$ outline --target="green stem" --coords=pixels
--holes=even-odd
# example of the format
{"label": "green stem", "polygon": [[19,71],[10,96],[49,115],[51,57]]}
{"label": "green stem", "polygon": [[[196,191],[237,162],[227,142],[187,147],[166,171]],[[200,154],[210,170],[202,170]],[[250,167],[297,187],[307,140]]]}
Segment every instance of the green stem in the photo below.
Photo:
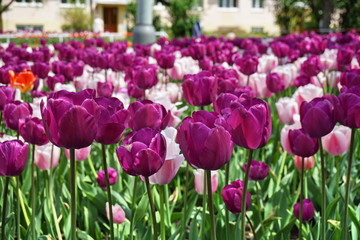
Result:
{"label": "green stem", "polygon": [[75,149],[70,149],[70,183],[71,203],[71,240],[76,240],[76,168],[75,153]]}
{"label": "green stem", "polygon": [[54,222],[58,240],[62,240],[62,236],[58,221],[57,217],[57,213],[54,205],[53,194],[53,181],[52,177],[53,171],[53,155],[54,145],[52,144],[50,160],[49,181],[49,187],[48,191],[49,199],[51,207],[53,219]]}
{"label": "green stem", "polygon": [[108,198],[109,208],[110,227],[110,234],[111,240],[114,240],[113,214],[112,209],[112,202],[111,187],[109,182],[109,178],[107,166],[106,155],[106,147],[103,143],[102,145],[102,152],[103,166],[105,174],[106,182],[106,186]]}
{"label": "green stem", "polygon": [[354,147],[355,133],[356,129],[352,129],[351,136],[350,148],[349,153],[348,166],[346,178],[345,191],[345,196],[344,213],[342,231],[342,238],[340,239],[347,240],[348,236],[348,214],[350,187],[351,170],[352,166],[353,155]]}
{"label": "green stem", "polygon": [[3,113],[1,110],[0,115],[0,132],[2,132],[2,121],[3,117]]}
{"label": "green stem", "polygon": [[246,206],[246,196],[248,181],[250,169],[252,158],[253,150],[251,149],[248,150],[248,154],[247,165],[245,175],[244,184],[242,192],[241,214],[241,238],[242,240],[246,240],[245,224]]}
{"label": "green stem", "polygon": [[[226,207],[225,210],[225,224],[226,236],[226,240],[229,240],[230,236],[229,221],[229,212]],[[227,185],[229,181],[229,175],[230,161],[226,164],[225,171],[225,185]]]}
{"label": "green stem", "polygon": [[157,226],[156,221],[155,208],[153,200],[150,186],[149,179],[148,177],[145,177],[146,188],[147,190],[150,206],[151,210],[152,220],[154,234],[153,235],[153,239],[156,240],[157,240]]}
{"label": "green stem", "polygon": [[36,236],[36,228],[35,224],[36,210],[36,205],[35,201],[36,197],[35,180],[35,167],[34,160],[35,150],[35,146],[33,143],[32,149],[32,153],[31,172],[31,210],[32,208],[31,221],[32,239],[37,239]]}
{"label": "green stem", "polygon": [[321,180],[322,198],[322,204],[321,221],[321,239],[324,240],[326,239],[326,185],[326,173],[324,156],[321,138],[319,138],[319,144],[321,163],[322,181]]}
{"label": "green stem", "polygon": [[165,232],[165,222],[164,205],[164,194],[163,187],[165,186],[159,186],[160,204],[160,224],[161,240],[165,240],[166,237]]}
{"label": "green stem", "polygon": [[[210,220],[211,230],[210,228],[211,236],[211,240],[216,240],[216,229],[214,217],[214,213],[212,195],[211,177],[211,171],[209,170],[205,170],[207,178],[207,184],[208,202],[208,206],[210,214]],[[205,190],[205,185],[204,188]]]}
{"label": "green stem", "polygon": [[251,230],[252,231],[254,236],[254,240],[257,240],[256,232],[254,227],[250,219],[247,215],[248,214],[245,214],[246,218],[249,223]]}
{"label": "green stem", "polygon": [[135,175],[134,180],[133,190],[132,199],[131,214],[130,231],[130,240],[134,239],[133,238],[133,225],[135,209],[136,192],[136,190],[138,178]]}
{"label": "green stem", "polygon": [[20,226],[20,197],[21,193],[20,186],[20,181],[19,176],[16,176],[17,189],[17,193],[16,210],[17,208],[16,213],[16,220],[17,224],[16,228],[17,234],[17,239],[21,239]]}
{"label": "green stem", "polygon": [[299,239],[302,239],[302,230],[303,214],[303,210],[304,188],[304,157],[302,157],[301,167],[300,184],[300,207],[299,218],[300,222],[299,229]]}
{"label": "green stem", "polygon": [[203,201],[202,218],[202,224],[201,231],[202,239],[205,240],[206,240],[205,235],[205,228],[206,212],[206,196],[207,192],[206,189],[207,183],[207,179],[205,171],[203,173]]}
{"label": "green stem", "polygon": [[185,235],[184,237],[186,238],[186,218],[187,220],[186,216],[187,202],[187,191],[189,179],[189,165],[187,161],[186,166],[186,175],[184,191],[184,203],[183,210],[184,208],[183,213],[183,232]]}
{"label": "green stem", "polygon": [[3,239],[5,240],[5,229],[6,225],[5,223],[6,213],[7,201],[8,189],[10,177],[5,177],[5,183],[3,195],[3,200],[2,213],[1,224],[2,228],[1,235],[1,239]]}

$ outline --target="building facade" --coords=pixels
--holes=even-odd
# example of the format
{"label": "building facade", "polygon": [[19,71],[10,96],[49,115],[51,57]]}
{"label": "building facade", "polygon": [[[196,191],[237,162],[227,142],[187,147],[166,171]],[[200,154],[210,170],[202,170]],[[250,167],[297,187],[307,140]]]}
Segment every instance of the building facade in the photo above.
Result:
{"label": "building facade", "polygon": [[[82,9],[90,14],[91,7],[94,18],[100,18],[103,22],[103,30],[111,32],[126,32],[126,21],[125,16],[126,6],[132,0],[16,0],[3,15],[3,21],[4,31],[29,30],[40,30],[48,32],[60,32],[64,23],[64,13],[67,9],[76,7]],[[276,25],[272,7],[272,0],[204,0],[199,2],[199,7],[195,10],[199,12],[201,24],[204,31],[209,32],[221,31],[230,32],[234,30],[240,29],[246,32],[265,32],[272,35],[279,35],[279,29]],[[165,8],[158,3],[154,8],[155,12],[163,17],[161,19],[169,24],[169,17]]]}

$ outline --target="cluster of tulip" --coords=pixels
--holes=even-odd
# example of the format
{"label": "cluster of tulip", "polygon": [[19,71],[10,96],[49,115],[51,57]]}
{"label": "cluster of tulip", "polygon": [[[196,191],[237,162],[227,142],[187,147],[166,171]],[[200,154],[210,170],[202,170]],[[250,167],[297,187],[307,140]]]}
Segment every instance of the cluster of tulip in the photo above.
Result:
{"label": "cluster of tulip", "polygon": [[[360,207],[356,195],[359,188],[350,189],[360,182],[352,177],[354,154],[358,153],[356,130],[360,125],[360,37],[354,32],[343,34],[318,35],[313,33],[295,34],[273,39],[230,39],[209,37],[176,39],[169,41],[163,38],[150,46],[137,45],[129,49],[124,41],[107,43],[101,39],[87,39],[83,42],[73,41],[49,46],[43,38],[40,47],[32,48],[25,44],[17,47],[14,43],[0,49],[0,55],[3,64],[0,68],[0,127],[2,131],[0,142],[0,168],[2,196],[1,239],[29,237],[36,240],[42,233],[61,239],[147,238],[159,239],[198,239],[198,228],[203,239],[248,239],[287,239],[295,237],[310,239],[328,239],[334,235],[339,239],[356,239],[360,231]],[[146,195],[138,185],[138,178],[145,183]],[[146,219],[146,201],[150,203],[151,213]],[[151,218],[152,231],[142,221]],[[37,199],[38,195],[46,198],[46,207]],[[114,223],[123,224],[122,230],[114,229]],[[195,192],[190,186],[193,171]],[[202,215],[200,225],[197,216],[201,209]],[[334,166],[324,158],[335,159]],[[202,195],[202,206],[198,202],[198,196]],[[89,226],[89,221],[94,221],[96,227]],[[95,181],[100,188],[93,191]],[[222,189],[220,194],[216,193],[219,185]],[[321,165],[314,165],[319,157]],[[92,159],[103,159],[94,164]],[[54,194],[59,194],[59,199],[54,199]],[[28,157],[32,163],[27,167]],[[35,167],[48,172],[39,172]],[[329,174],[337,176],[330,179]]]}

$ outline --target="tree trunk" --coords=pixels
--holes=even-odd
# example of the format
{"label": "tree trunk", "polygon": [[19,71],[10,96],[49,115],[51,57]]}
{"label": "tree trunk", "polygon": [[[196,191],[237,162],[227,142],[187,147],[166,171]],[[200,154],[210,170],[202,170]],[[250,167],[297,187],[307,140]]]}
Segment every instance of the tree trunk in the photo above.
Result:
{"label": "tree trunk", "polygon": [[322,30],[326,32],[329,32],[330,25],[331,21],[331,17],[335,7],[334,4],[334,0],[323,0],[323,5],[322,12],[323,10],[322,17],[320,23],[320,30]]}

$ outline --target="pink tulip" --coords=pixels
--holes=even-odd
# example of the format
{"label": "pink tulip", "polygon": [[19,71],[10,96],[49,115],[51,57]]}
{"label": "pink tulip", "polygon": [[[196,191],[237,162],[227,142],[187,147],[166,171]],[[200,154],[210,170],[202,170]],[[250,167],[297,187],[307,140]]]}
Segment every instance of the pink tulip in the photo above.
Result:
{"label": "pink tulip", "polygon": [[292,98],[284,97],[285,98],[280,98],[276,104],[275,103],[276,107],[280,121],[281,123],[286,124],[293,124],[294,122],[293,118],[294,114],[299,114],[299,107],[296,101]]}
{"label": "pink tulip", "polygon": [[351,129],[347,127],[341,125],[339,126],[335,126],[333,130],[327,135],[323,137],[322,138],[322,143],[325,150],[330,154],[335,156],[345,154],[348,150],[350,145],[351,135]]}
{"label": "pink tulip", "polygon": [[253,90],[255,93],[257,97],[263,98],[267,98],[272,96],[274,94],[267,88],[266,81],[266,74],[263,74],[255,73],[250,76],[249,85]]}
{"label": "pink tulip", "polygon": [[294,124],[290,125],[285,125],[281,131],[280,138],[281,144],[285,151],[291,154],[292,154],[292,152],[290,146],[289,139],[288,134],[289,136],[289,131],[293,129],[299,129],[301,128],[300,117],[298,114],[295,114],[294,117]]}
{"label": "pink tulip", "polygon": [[298,104],[299,108],[301,104],[301,103],[305,101],[308,102],[317,97],[322,97],[323,95],[323,89],[319,87],[312,84],[307,84],[307,85],[299,87],[295,92],[293,96],[293,97]]}
{"label": "pink tulip", "polygon": [[[52,143],[47,143],[47,144],[40,146],[36,146],[35,149],[35,157],[34,162],[40,169],[44,170],[48,170],[50,169],[51,157]],[[58,164],[59,162],[61,149],[55,146],[53,147],[52,160],[52,168],[55,168]]]}
{"label": "pink tulip", "polygon": [[268,73],[270,72],[278,66],[278,59],[276,56],[272,55],[263,55],[257,60],[259,61],[258,70],[259,73]]}
{"label": "pink tulip", "polygon": [[[200,169],[197,169],[193,171],[194,175],[194,181],[195,189],[198,194],[204,194],[204,170]],[[211,177],[212,193],[213,195],[216,191],[218,186],[218,172],[216,171],[211,171]],[[206,192],[207,194],[207,186],[205,186]]]}
{"label": "pink tulip", "polygon": [[[312,156],[310,157],[305,157],[304,160],[304,170],[309,170],[313,168],[314,166],[314,157]],[[302,168],[302,157],[298,156],[295,156],[294,159],[294,163],[296,167],[300,172]]]}
{"label": "pink tulip", "polygon": [[[113,219],[114,223],[119,224],[120,224],[125,221],[126,216],[124,211],[120,205],[117,204],[112,206]],[[110,219],[109,214],[109,205],[107,201],[106,206],[106,213],[108,220]]]}
{"label": "pink tulip", "polygon": [[[84,161],[89,155],[91,151],[91,144],[90,146],[83,148],[79,149],[75,149],[75,160],[78,161]],[[65,154],[68,159],[70,159],[70,151],[67,149],[63,149],[65,150]]]}
{"label": "pink tulip", "polygon": [[179,144],[176,143],[175,140],[177,134],[177,130],[172,127],[167,127],[160,133],[165,137],[166,142],[166,155],[165,162],[159,170],[154,174],[149,177],[150,184],[157,184],[161,185],[170,183],[175,176],[184,160],[184,156],[180,152]]}

